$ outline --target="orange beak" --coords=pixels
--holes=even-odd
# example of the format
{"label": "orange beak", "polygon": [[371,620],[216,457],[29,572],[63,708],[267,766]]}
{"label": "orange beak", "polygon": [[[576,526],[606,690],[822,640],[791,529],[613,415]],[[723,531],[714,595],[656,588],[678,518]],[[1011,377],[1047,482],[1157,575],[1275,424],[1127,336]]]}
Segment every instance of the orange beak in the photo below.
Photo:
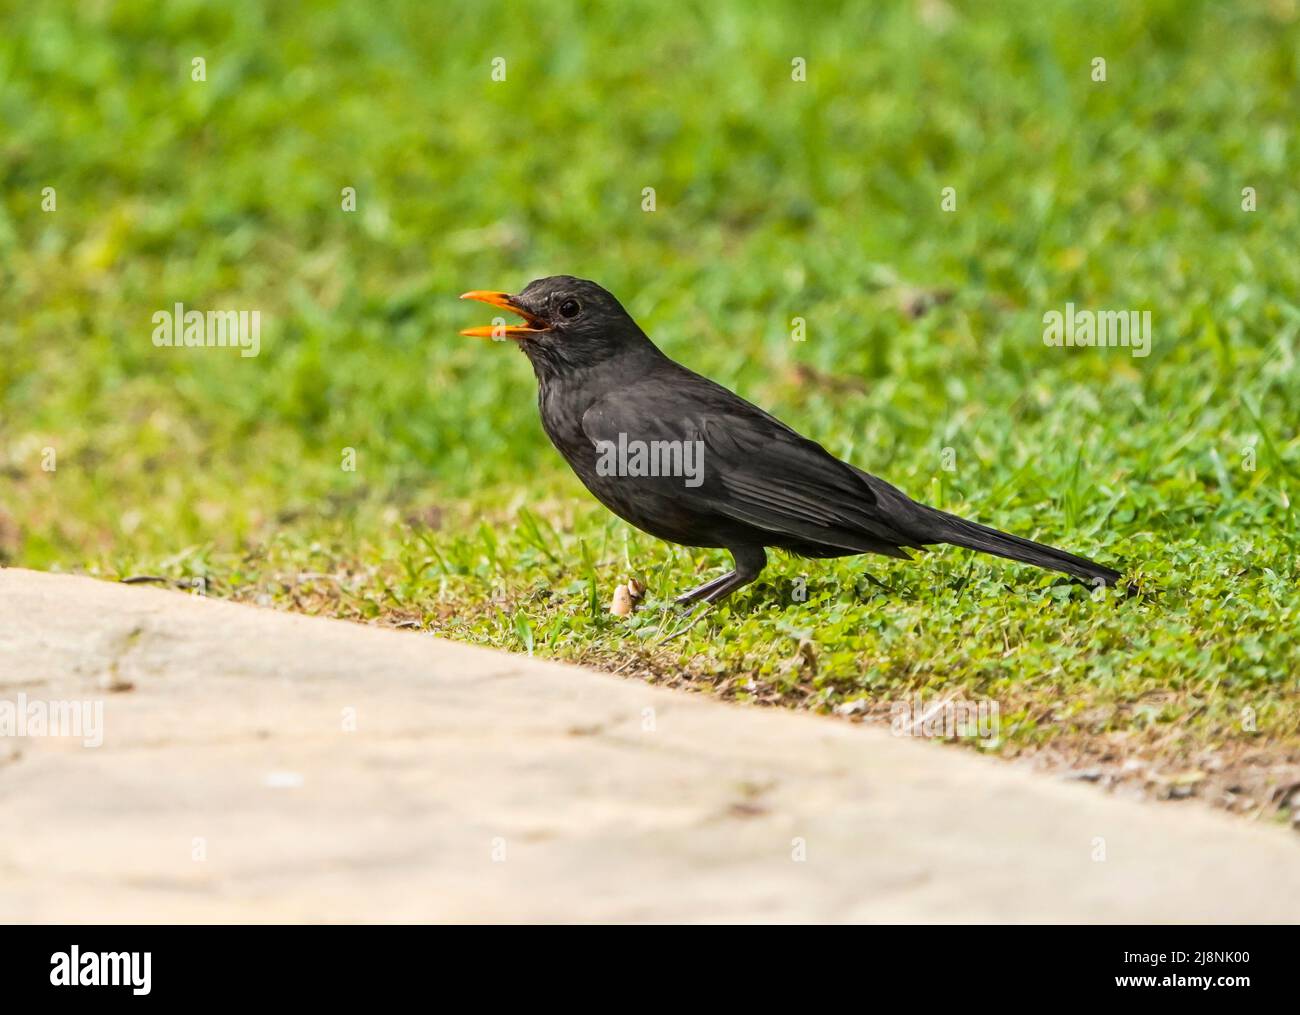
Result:
{"label": "orange beak", "polygon": [[459,333],[465,336],[497,339],[508,338],[519,339],[529,335],[547,331],[549,327],[546,323],[515,303],[511,295],[503,292],[474,290],[464,293],[459,298],[478,301],[505,309],[523,318],[527,322],[523,325],[509,325],[502,323],[465,329]]}

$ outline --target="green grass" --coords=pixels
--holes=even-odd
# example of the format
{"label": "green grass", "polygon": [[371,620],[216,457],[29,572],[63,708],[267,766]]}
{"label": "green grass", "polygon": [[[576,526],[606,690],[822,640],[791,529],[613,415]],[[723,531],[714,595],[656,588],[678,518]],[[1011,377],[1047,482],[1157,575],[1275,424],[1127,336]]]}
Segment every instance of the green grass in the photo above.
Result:
{"label": "green grass", "polygon": [[[1300,12],[1294,2],[954,3],[513,4],[5,3],[0,74],[0,563],[114,576],[204,577],[212,594],[425,629],[469,641],[602,665],[748,700],[829,709],[859,700],[871,717],[913,694],[996,699],[1002,710],[997,752],[1102,768],[1112,777],[1272,809],[1300,763],[1296,486],[1300,457],[1300,277],[1295,100],[1300,80]],[[1124,567],[1145,594],[1090,596],[1031,569],[947,548],[909,564],[872,557],[819,563],[776,557],[761,581],[676,638],[664,602],[727,564],[725,553],[674,548],[628,528],[589,499],[539,429],[531,370],[513,350],[455,335],[485,316],[454,296],[558,272],[593,278],[610,288],[668,353],[758,402],[825,446],[930,503]],[[154,348],[151,315],[178,303],[262,311],[262,354]],[[1044,346],[1042,315],[1069,302],[1094,309],[1151,309],[1152,355]],[[644,574],[650,599],[630,622],[604,612],[616,581]],[[341,210],[341,188],[356,187],[357,211]],[[807,59],[807,81],[791,81],[792,58]],[[791,341],[792,318],[807,320],[807,341]],[[958,210],[941,211],[940,190],[952,186]],[[206,82],[190,80],[193,58],[206,59]],[[1107,81],[1092,81],[1093,58],[1107,59]],[[656,188],[657,210],[642,211],[642,188]],[[56,188],[57,211],[41,210],[44,187]]]}

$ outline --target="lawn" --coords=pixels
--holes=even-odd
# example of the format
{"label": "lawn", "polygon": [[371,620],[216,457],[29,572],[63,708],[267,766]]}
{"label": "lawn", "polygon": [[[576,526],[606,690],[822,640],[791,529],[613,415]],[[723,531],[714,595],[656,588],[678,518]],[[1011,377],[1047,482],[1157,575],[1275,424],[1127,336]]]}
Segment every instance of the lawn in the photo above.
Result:
{"label": "lawn", "polygon": [[[634,3],[1,3],[0,64],[0,564],[174,583],[201,593],[400,627],[592,665],[731,698],[887,722],[898,702],[994,701],[1001,724],[973,748],[1165,798],[1193,797],[1270,820],[1285,820],[1300,777],[1296,483],[1300,460],[1300,271],[1295,98],[1300,88],[1300,3],[1131,2]],[[946,547],[909,563],[877,557],[818,562],[776,555],[760,582],[690,623],[668,608],[672,596],[730,566],[726,552],[672,547],[626,526],[591,499],[540,430],[530,367],[513,348],[457,336],[486,309],[455,298],[467,288],[511,289],[558,272],[593,278],[612,290],[664,350],[921,500],[1121,567],[1142,591],[1089,593],[1035,569]],[[260,352],[155,346],[153,316],[175,306],[260,312]],[[1046,345],[1044,316],[1067,308],[1151,311],[1150,352]],[[606,611],[615,584],[635,573],[650,589],[640,612],[624,620]]]}

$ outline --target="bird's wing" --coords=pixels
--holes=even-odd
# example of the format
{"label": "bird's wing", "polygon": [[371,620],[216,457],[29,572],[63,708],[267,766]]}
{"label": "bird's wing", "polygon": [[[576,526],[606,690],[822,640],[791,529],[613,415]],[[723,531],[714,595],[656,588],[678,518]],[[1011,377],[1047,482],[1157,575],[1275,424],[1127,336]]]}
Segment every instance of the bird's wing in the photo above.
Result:
{"label": "bird's wing", "polygon": [[698,486],[674,486],[674,498],[703,513],[715,513],[785,537],[861,551],[889,552],[881,548],[913,544],[913,540],[889,524],[874,492],[855,469],[833,457],[819,445],[714,382],[684,370],[676,385],[636,384],[602,398],[589,407],[582,417],[582,430],[592,442],[627,440],[701,442],[703,477]]}

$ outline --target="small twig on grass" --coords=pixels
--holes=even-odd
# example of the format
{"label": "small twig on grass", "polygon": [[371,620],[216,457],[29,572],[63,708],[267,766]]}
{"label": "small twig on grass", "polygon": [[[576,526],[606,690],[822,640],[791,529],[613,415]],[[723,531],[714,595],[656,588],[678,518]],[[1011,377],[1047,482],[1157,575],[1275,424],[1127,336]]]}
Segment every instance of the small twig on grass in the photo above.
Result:
{"label": "small twig on grass", "polygon": [[687,633],[703,619],[711,613],[714,608],[714,604],[708,604],[707,608],[688,624],[670,635],[665,637],[654,645],[653,647],[657,648]]}
{"label": "small twig on grass", "polygon": [[870,572],[864,570],[860,574],[872,584],[890,594],[896,594],[895,590],[887,584],[873,576]]}
{"label": "small twig on grass", "polygon": [[634,662],[638,660],[638,655],[632,655],[627,660],[614,670],[610,671],[611,675],[617,675],[623,671]]}

